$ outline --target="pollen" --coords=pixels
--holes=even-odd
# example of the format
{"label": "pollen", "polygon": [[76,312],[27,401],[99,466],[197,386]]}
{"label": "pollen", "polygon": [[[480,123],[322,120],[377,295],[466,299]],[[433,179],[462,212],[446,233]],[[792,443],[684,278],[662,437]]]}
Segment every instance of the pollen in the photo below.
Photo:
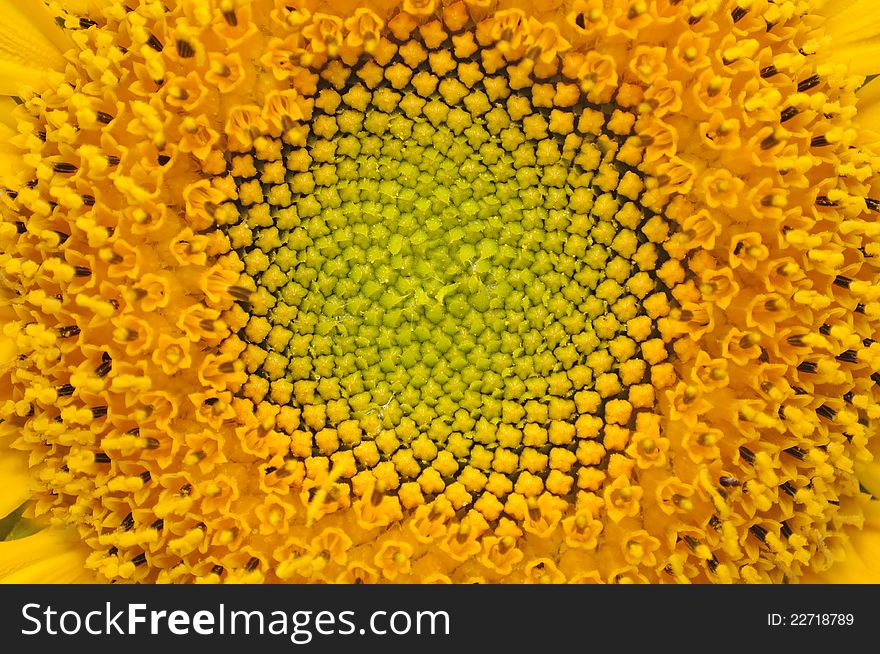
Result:
{"label": "pollen", "polygon": [[348,12],[275,0],[139,2],[91,7],[87,16],[48,2],[73,47],[56,69],[65,82],[21,96],[10,141],[22,162],[12,173],[1,168],[0,279],[0,439],[25,456],[39,490],[26,510],[35,523],[75,527],[95,580],[135,582],[425,582],[439,577],[456,582],[783,582],[829,568],[869,499],[858,474],[872,460],[878,409],[880,305],[877,157],[852,125],[859,79],[827,61],[809,1],[702,2],[579,0],[556,12],[455,0],[365,4]]}

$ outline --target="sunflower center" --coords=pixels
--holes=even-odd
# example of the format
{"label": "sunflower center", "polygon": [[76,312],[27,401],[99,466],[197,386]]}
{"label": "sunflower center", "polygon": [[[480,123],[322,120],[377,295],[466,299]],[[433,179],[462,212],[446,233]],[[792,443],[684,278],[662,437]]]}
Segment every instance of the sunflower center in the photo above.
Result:
{"label": "sunflower center", "polygon": [[[555,493],[568,496],[579,474],[597,484],[608,462],[602,444],[607,420],[613,432],[635,424],[637,412],[651,405],[649,363],[666,357],[649,313],[652,304],[668,304],[653,274],[658,257],[642,228],[652,217],[639,203],[642,180],[618,153],[631,134],[632,118],[613,103],[565,102],[566,81],[559,75],[532,92],[517,90],[505,68],[491,75],[467,53],[453,58],[451,42],[410,70],[405,61],[429,50],[423,38],[407,41],[382,69],[367,57],[344,69],[337,61],[324,68],[302,126],[289,122],[279,138],[257,135],[250,151],[233,156],[232,171],[239,190],[239,220],[224,227],[255,285],[247,305],[251,317],[241,336],[248,343],[249,379],[242,392],[252,400],[285,407],[295,415],[292,452],[299,458],[330,458],[352,472],[373,470],[382,492],[397,492],[400,483],[414,479],[420,492],[431,495],[460,480],[472,494],[489,486],[501,500],[513,484],[534,497],[549,479]],[[461,503],[471,505],[475,495],[464,494]]]}

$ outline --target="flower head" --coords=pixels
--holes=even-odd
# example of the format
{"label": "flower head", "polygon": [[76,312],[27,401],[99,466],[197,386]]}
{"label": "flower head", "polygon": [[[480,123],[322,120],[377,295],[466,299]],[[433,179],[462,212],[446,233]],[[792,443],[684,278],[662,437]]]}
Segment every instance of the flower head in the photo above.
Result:
{"label": "flower head", "polygon": [[856,18],[876,27],[880,16],[868,0],[820,4],[811,0],[583,0],[535,4],[413,0],[344,8],[266,0],[11,3],[0,36],[1,92],[18,99],[0,102],[0,316],[0,469],[8,480],[2,515],[25,504],[32,537],[0,543],[0,565],[17,579],[194,582],[775,582],[877,569],[862,549],[876,540],[876,470],[880,305],[877,153],[870,136],[876,47],[847,29]]}

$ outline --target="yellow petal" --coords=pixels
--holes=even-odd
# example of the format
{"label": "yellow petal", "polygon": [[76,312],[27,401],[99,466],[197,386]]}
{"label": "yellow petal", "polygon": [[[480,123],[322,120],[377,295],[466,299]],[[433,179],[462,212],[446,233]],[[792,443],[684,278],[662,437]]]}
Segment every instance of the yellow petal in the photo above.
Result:
{"label": "yellow petal", "polygon": [[855,119],[856,124],[862,128],[880,132],[880,78],[875,78],[866,84],[863,88],[858,91],[858,114]]}
{"label": "yellow petal", "polygon": [[[15,340],[0,334],[0,372],[4,371],[14,363],[18,354],[18,349]],[[2,179],[2,172],[4,148],[3,141],[6,135],[1,124],[0,126],[0,179]]]}
{"label": "yellow petal", "polygon": [[[0,125],[7,127],[11,130],[15,129],[16,125],[13,113],[14,108],[17,106],[15,102],[12,98],[4,96],[0,96]],[[4,134],[3,142],[5,139],[6,134]]]}
{"label": "yellow petal", "polygon": [[49,72],[64,70],[65,62],[62,54],[70,45],[68,38],[55,23],[54,19],[41,0],[0,0],[0,51],[0,95],[19,95],[30,90],[38,90],[49,83]]}
{"label": "yellow petal", "polygon": [[0,583],[86,583],[96,581],[95,575],[85,568],[85,563],[88,551],[77,538],[75,531],[58,527],[51,527],[25,538],[0,543]]}
{"label": "yellow petal", "polygon": [[853,74],[868,75],[880,72],[880,7],[876,0],[827,0],[818,12],[828,18],[823,30],[832,37],[833,42],[828,54],[832,61],[848,64]]}
{"label": "yellow petal", "polygon": [[[0,123],[0,187],[7,188],[15,186],[17,168],[20,167],[20,155],[9,143],[15,132],[5,124]],[[0,335],[0,371],[10,364],[14,358],[14,342],[10,344],[11,340]]]}
{"label": "yellow petal", "polygon": [[842,548],[841,559],[828,570],[821,573],[808,573],[801,578],[801,583],[864,584],[873,584],[880,583],[880,501],[872,500],[864,506],[865,522],[861,530],[853,529],[845,530],[850,540]]}
{"label": "yellow petal", "polygon": [[16,452],[0,448],[0,490],[0,518],[5,517],[30,498],[32,490],[31,485],[31,479],[27,464],[27,458]]}
{"label": "yellow petal", "polygon": [[857,476],[862,486],[876,498],[880,499],[880,461],[875,461],[868,464],[863,464],[857,465],[856,470]]}

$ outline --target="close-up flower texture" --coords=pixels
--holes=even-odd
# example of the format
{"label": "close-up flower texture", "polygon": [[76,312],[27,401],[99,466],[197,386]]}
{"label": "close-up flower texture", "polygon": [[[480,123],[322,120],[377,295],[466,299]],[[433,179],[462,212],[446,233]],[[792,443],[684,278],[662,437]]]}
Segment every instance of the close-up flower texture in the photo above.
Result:
{"label": "close-up flower texture", "polygon": [[0,0],[0,580],[8,582],[233,583],[763,583],[880,582],[880,436],[880,80],[880,4],[872,0],[133,0]]}

